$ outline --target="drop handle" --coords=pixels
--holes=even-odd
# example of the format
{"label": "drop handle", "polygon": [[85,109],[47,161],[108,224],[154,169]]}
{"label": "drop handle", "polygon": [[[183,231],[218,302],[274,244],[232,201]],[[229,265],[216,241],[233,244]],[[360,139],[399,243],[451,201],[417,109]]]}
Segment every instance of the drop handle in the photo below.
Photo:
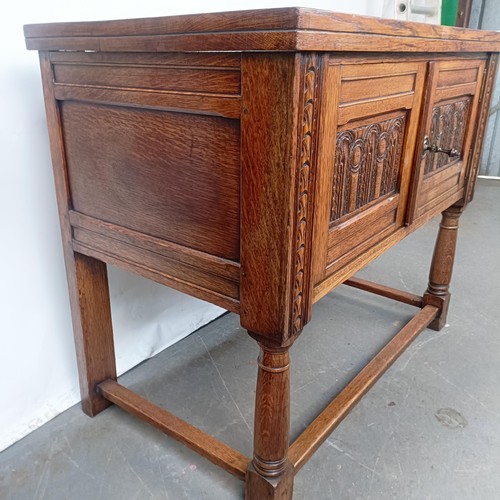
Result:
{"label": "drop handle", "polygon": [[431,142],[428,136],[425,136],[423,144],[423,155],[425,156],[428,152],[435,153],[442,153],[447,154],[450,158],[461,157],[461,152],[455,148],[448,149],[444,149],[435,144],[431,144]]}

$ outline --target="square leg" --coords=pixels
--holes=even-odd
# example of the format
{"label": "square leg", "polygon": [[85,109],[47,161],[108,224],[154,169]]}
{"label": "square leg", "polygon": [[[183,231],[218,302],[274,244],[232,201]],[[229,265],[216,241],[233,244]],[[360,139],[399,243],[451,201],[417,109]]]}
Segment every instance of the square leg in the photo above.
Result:
{"label": "square leg", "polygon": [[116,369],[108,282],[106,264],[98,260],[75,252],[74,257],[74,265],[68,261],[67,269],[73,324],[74,338],[76,351],[83,411],[90,416],[96,415],[112,403],[97,393],[97,385],[108,379],[116,379]]}

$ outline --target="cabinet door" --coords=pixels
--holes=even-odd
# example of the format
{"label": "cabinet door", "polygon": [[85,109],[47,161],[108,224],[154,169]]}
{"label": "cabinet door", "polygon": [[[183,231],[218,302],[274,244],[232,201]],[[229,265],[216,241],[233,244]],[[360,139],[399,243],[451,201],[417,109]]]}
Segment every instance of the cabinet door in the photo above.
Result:
{"label": "cabinet door", "polygon": [[318,179],[315,227],[315,246],[314,279],[316,284],[346,266],[349,262],[360,259],[369,249],[404,225],[413,157],[422,97],[426,66],[425,62],[338,60],[332,59],[326,71],[323,88],[319,146]]}
{"label": "cabinet door", "polygon": [[[485,63],[483,59],[463,60],[429,62],[429,74],[422,126],[419,135],[419,147],[416,154],[416,166],[409,212],[408,222],[426,215],[432,215],[458,200],[463,196],[470,149]],[[451,154],[431,150],[436,148],[451,151]],[[427,147],[424,151],[424,140]]]}

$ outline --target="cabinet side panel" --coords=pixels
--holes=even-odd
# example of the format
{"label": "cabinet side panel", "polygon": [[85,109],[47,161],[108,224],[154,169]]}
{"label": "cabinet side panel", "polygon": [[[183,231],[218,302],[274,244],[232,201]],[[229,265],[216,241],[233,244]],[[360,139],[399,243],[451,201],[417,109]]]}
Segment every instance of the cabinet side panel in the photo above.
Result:
{"label": "cabinet side panel", "polygon": [[479,103],[479,117],[477,121],[474,136],[472,143],[471,153],[469,157],[469,170],[466,181],[466,193],[464,199],[460,203],[462,204],[470,202],[473,197],[475,184],[478,173],[483,143],[489,112],[493,88],[497,72],[498,60],[498,53],[490,54],[487,66],[486,75],[484,80]]}
{"label": "cabinet side panel", "polygon": [[73,210],[82,214],[198,250],[232,260],[239,259],[239,123],[225,118],[66,101],[61,106],[63,129]]}
{"label": "cabinet side panel", "polygon": [[63,172],[67,195],[63,218],[71,224],[68,234],[70,247],[80,253],[123,268],[236,312],[239,307],[240,140],[240,56],[235,54],[154,54],[59,52],[47,54],[47,84],[50,88],[50,98],[60,117],[60,139],[64,156]]}

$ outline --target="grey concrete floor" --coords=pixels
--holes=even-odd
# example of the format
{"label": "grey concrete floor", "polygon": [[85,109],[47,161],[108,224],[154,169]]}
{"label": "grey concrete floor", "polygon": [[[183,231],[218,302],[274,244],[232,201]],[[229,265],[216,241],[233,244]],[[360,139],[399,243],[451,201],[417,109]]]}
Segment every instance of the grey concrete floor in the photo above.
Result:
{"label": "grey concrete floor", "polygon": [[[440,332],[425,330],[320,448],[295,479],[295,499],[472,499],[491,500],[500,498],[500,264],[500,183],[481,181],[475,199],[462,218],[448,326]],[[243,497],[243,483],[142,422],[113,406],[91,420],[75,406],[0,454],[0,498],[4,500],[46,499],[51,500],[208,499],[229,500]],[[257,346],[239,326],[238,317],[230,313],[203,328],[121,377],[122,383],[251,457]],[[413,308],[346,287],[340,287],[314,306],[313,319],[292,349],[292,437],[296,437],[307,424],[412,315]],[[424,290],[438,221],[434,220],[366,268],[359,276],[419,293]]]}

